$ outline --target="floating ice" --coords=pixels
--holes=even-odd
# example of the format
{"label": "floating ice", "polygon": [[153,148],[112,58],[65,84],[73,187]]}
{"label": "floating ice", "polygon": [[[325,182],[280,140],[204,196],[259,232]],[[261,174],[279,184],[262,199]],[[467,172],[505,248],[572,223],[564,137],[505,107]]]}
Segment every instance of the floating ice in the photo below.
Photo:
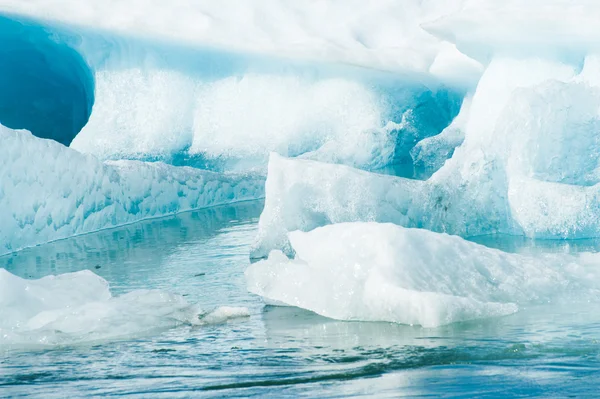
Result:
{"label": "floating ice", "polygon": [[[399,178],[379,176],[343,167],[285,159],[272,154],[267,179],[265,208],[259,224],[259,234],[252,256],[265,257],[271,249],[283,249],[288,252],[286,233],[297,229],[305,231],[331,223],[362,221],[390,222],[408,227],[417,227],[464,236],[501,233],[541,238],[580,238],[600,236],[598,140],[600,128],[600,93],[597,84],[599,73],[597,57],[590,55],[580,73],[573,65],[539,58],[514,59],[498,57],[490,63],[479,83],[466,115],[460,115],[454,123],[464,128],[464,141],[438,171],[425,182],[417,182]],[[426,144],[420,144],[412,153],[418,161]],[[440,161],[433,158],[432,166]]]}
{"label": "floating ice", "polygon": [[507,253],[481,246],[458,237],[417,229],[409,229],[390,224],[364,223],[342,223],[316,229],[310,232],[293,232],[288,235],[296,258],[291,260],[279,251],[272,251],[268,259],[253,264],[246,271],[247,284],[250,291],[265,298],[269,302],[301,307],[331,318],[343,320],[384,321],[433,327],[454,322],[511,314],[517,311],[519,306],[558,300],[572,301],[600,299],[599,254],[584,253],[577,256],[562,254],[527,256]]}
{"label": "floating ice", "polygon": [[103,163],[91,156],[84,155],[50,140],[41,140],[24,131],[13,131],[0,125],[0,220],[0,254],[18,250],[25,247],[153,217],[168,215],[183,211],[239,201],[261,198],[263,194],[263,177],[251,174],[221,174],[183,167],[178,168],[161,163],[146,163],[135,161],[122,161]]}
{"label": "floating ice", "polygon": [[0,345],[20,346],[61,345],[110,340],[152,333],[183,325],[196,325],[222,323],[235,318],[249,316],[247,308],[219,308],[206,314],[197,306],[189,303],[182,296],[155,290],[139,290],[115,297],[111,295],[107,281],[89,271],[85,271],[45,277],[38,280],[28,280],[15,276],[4,269],[0,269]]}

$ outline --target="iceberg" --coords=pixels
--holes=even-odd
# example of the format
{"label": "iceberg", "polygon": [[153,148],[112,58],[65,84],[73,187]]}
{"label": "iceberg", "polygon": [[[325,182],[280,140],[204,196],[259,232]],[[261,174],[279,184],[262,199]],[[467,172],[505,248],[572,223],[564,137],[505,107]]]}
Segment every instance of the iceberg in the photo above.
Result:
{"label": "iceberg", "polygon": [[183,211],[247,200],[262,198],[264,194],[264,178],[256,174],[223,174],[185,167],[175,167],[161,163],[147,163],[136,161],[116,161],[104,163],[91,156],[82,154],[51,140],[42,140],[25,131],[14,131],[0,125],[0,204],[0,255],[30,246],[76,235],[113,227],[149,218],[169,215]]}
{"label": "iceberg", "polygon": [[527,255],[511,254],[479,245],[455,236],[418,229],[408,229],[396,225],[363,222],[359,223],[340,223],[318,228],[309,232],[296,231],[288,235],[296,258],[290,259],[278,250],[272,251],[267,259],[252,264],[245,272],[249,291],[263,297],[267,303],[300,307],[330,318],[342,320],[381,321],[432,327],[457,322],[513,314],[521,306],[562,301],[567,303],[600,299],[599,255],[594,253]]}
{"label": "iceberg", "polygon": [[[323,49],[333,42],[328,28],[314,41],[316,33],[301,22],[306,17],[321,19],[328,15],[343,18],[350,24],[358,10],[348,10],[344,2],[335,1],[322,17],[303,15],[305,10],[275,2],[268,7],[259,3],[233,7],[259,10],[276,27],[286,30],[290,25],[281,22],[281,12],[299,25],[297,42],[306,51],[285,51],[281,43],[259,49],[248,39],[264,37],[262,26],[248,26],[249,31],[241,37],[239,28],[248,21],[230,12],[218,17],[221,34],[208,26],[201,29],[198,20],[216,18],[224,9],[209,2],[194,2],[171,29],[156,23],[150,30],[147,21],[158,17],[164,22],[163,4],[153,3],[137,8],[145,17],[140,19],[128,12],[119,13],[124,4],[106,6],[87,1],[78,3],[77,13],[67,16],[62,10],[74,5],[10,2],[2,3],[0,11],[11,13],[0,17],[0,37],[6,62],[0,67],[0,77],[6,89],[0,97],[0,123],[15,129],[26,129],[39,137],[50,138],[102,160],[128,159],[191,166],[217,171],[265,170],[269,152],[345,164],[372,171],[410,158],[409,152],[419,140],[441,133],[457,113],[465,91],[472,88],[483,70],[480,64],[462,55],[452,44],[444,43],[422,30],[407,14],[419,19],[437,11],[415,2],[402,7],[390,3],[371,11],[391,30],[399,29],[417,41],[405,43],[400,63],[376,59],[398,51],[398,43],[388,43],[385,36],[362,37],[355,31],[339,32],[337,56],[323,57]],[[408,22],[400,26],[385,16],[388,11]],[[197,17],[191,25],[185,23],[192,14]],[[357,59],[360,48],[370,49]],[[278,33],[273,32],[271,39],[279,41]],[[315,27],[327,27],[315,21]]]}
{"label": "iceberg", "polygon": [[[365,172],[342,166],[288,159],[272,154],[268,170],[265,207],[259,223],[259,234],[253,250],[253,257],[264,257],[273,249],[282,249],[291,255],[286,233],[295,230],[307,231],[331,223],[368,221],[389,222],[408,227],[415,227],[467,237],[497,233],[526,236],[531,238],[574,239],[600,236],[600,206],[598,202],[598,138],[600,111],[600,94],[598,87],[598,63],[596,55],[589,55],[580,69],[566,63],[538,58],[519,59],[496,57],[488,65],[471,100],[446,131],[457,128],[464,131],[464,141],[427,181],[417,181]],[[417,161],[425,146],[423,142],[412,153]],[[439,164],[445,155],[440,151],[441,158],[429,165]],[[428,140],[435,144],[436,136]]]}
{"label": "iceberg", "polygon": [[79,344],[88,342],[112,340],[150,334],[185,325],[200,325],[222,323],[232,319],[249,316],[248,310],[244,308],[222,307],[209,312],[204,312],[196,305],[188,303],[182,296],[157,290],[137,290],[118,296],[112,296],[108,284],[105,280],[88,270],[54,276],[47,276],[38,280],[26,280],[12,274],[4,269],[0,269],[0,348],[4,346],[37,347]]}

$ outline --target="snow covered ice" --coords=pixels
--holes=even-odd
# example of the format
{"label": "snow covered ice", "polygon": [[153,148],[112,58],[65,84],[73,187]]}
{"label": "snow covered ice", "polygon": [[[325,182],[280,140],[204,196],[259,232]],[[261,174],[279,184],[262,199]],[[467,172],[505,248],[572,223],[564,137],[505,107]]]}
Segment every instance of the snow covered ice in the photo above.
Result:
{"label": "snow covered ice", "polygon": [[313,230],[307,233],[298,231],[288,234],[296,258],[291,260],[278,250],[272,251],[267,259],[251,265],[246,272],[249,291],[263,297],[270,303],[302,307],[328,317],[343,320],[383,321],[434,327],[450,323],[510,314],[516,312],[520,306],[546,302],[598,300],[600,293],[600,258],[598,254],[584,253],[577,256],[560,254],[540,256],[510,254],[469,242],[459,237],[436,233],[421,229],[409,229],[391,224],[365,223],[338,223]]}

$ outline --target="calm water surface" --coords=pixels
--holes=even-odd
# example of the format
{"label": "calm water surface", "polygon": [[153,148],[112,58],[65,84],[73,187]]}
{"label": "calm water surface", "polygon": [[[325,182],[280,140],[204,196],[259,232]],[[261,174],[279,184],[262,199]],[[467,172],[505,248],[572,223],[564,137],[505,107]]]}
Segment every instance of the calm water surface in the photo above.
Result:
{"label": "calm water surface", "polygon": [[[600,306],[595,304],[571,306],[556,304],[524,309],[512,316],[429,329],[381,323],[336,322],[299,309],[269,307],[247,292],[243,273],[248,264],[249,247],[255,236],[262,203],[256,202],[188,213],[52,243],[0,258],[0,266],[21,277],[34,278],[89,268],[110,282],[114,295],[140,288],[157,288],[178,293],[207,309],[223,305],[244,306],[250,309],[251,317],[219,325],[196,327],[183,326],[150,336],[131,337],[124,340],[41,350],[0,348],[0,397],[68,398],[102,396],[157,397],[347,397],[597,397],[600,384]],[[478,240],[484,244],[518,252],[597,250],[597,242],[535,242],[507,237],[487,237]]]}

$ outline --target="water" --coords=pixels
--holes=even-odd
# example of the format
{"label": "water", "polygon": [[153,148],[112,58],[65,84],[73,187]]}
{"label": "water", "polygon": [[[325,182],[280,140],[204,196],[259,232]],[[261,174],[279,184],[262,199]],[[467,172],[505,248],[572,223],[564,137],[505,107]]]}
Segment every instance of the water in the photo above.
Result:
{"label": "water", "polygon": [[[148,336],[138,336],[116,341],[38,350],[0,348],[0,397],[72,398],[102,396],[159,397],[343,397],[347,396],[384,397],[594,397],[600,380],[600,306],[593,304],[576,307],[549,305],[523,309],[513,316],[458,324],[432,329],[380,323],[336,322],[299,309],[264,306],[260,299],[247,293],[243,273],[249,262],[248,251],[256,232],[256,224],[263,204],[256,202],[188,213],[52,243],[0,258],[0,266],[19,276],[33,278],[85,269],[90,269],[108,280],[115,295],[139,288],[157,288],[186,295],[187,299],[207,309],[224,305],[248,307],[252,317],[218,325],[196,327],[184,326]],[[596,242],[570,243],[534,242],[506,237],[481,238],[487,244],[513,251],[570,251],[598,249]]]}

